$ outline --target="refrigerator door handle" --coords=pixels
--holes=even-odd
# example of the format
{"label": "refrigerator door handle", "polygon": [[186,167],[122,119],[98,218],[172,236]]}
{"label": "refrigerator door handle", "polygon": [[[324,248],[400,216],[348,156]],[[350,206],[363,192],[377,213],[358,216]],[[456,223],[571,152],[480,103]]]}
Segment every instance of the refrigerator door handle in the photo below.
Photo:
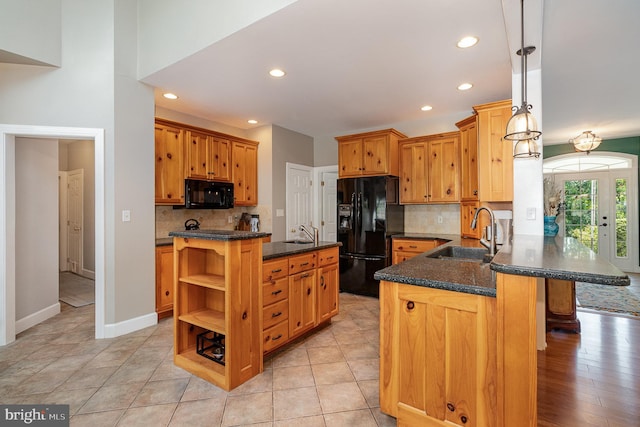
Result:
{"label": "refrigerator door handle", "polygon": [[386,258],[382,256],[370,256],[354,254],[342,254],[338,257],[344,259],[355,259],[369,261],[378,261],[383,260]]}
{"label": "refrigerator door handle", "polygon": [[358,232],[361,232],[362,226],[362,194],[360,191],[357,196],[357,209],[356,214],[357,218]]}

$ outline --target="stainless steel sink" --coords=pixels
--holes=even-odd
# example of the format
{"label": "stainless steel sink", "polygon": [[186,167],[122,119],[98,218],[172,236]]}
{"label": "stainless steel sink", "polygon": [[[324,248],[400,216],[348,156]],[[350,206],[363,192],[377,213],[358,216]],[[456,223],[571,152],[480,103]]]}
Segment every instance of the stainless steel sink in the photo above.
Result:
{"label": "stainless steel sink", "polygon": [[490,256],[487,248],[452,246],[445,246],[432,252],[426,256],[430,258],[455,260],[458,261],[469,261],[474,262],[487,263],[491,261],[492,257]]}
{"label": "stainless steel sink", "polygon": [[305,240],[297,239],[295,240],[290,240],[284,241],[284,243],[297,244],[313,244],[313,242],[308,240]]}

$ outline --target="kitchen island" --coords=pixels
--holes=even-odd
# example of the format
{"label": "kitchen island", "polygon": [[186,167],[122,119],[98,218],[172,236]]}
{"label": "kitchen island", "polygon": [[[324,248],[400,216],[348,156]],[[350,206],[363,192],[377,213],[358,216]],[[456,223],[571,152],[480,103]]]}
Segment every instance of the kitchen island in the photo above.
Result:
{"label": "kitchen island", "polygon": [[[303,243],[262,243],[271,233],[221,230],[187,230],[168,233],[173,238],[174,262],[174,363],[194,374],[227,390],[231,390],[263,371],[263,355],[278,346],[286,344],[287,340],[301,336],[320,324],[329,322],[331,317],[337,313],[337,242]],[[262,268],[270,262],[280,263],[276,272]],[[280,274],[284,274],[285,282],[280,281]]]}
{"label": "kitchen island", "polygon": [[435,425],[512,426],[537,426],[537,291],[543,287],[545,278],[597,283],[605,285],[624,286],[630,284],[627,276],[572,238],[548,238],[533,236],[515,236],[510,246],[502,248],[490,262],[454,257],[433,257],[448,246],[473,245],[475,241],[455,240],[402,263],[379,271],[374,276],[381,281],[380,292],[381,315],[380,320],[380,402],[382,411],[398,418],[398,425]]}

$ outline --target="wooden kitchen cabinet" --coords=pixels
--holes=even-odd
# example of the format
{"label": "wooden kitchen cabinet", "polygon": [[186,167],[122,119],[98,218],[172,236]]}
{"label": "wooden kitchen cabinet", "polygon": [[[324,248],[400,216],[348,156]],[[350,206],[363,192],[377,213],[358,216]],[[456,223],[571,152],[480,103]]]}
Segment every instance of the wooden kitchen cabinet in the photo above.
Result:
{"label": "wooden kitchen cabinet", "polygon": [[317,322],[318,324],[328,320],[332,317],[338,314],[339,300],[339,270],[338,265],[339,249],[336,247],[319,251],[318,256],[317,283]]}
{"label": "wooden kitchen cabinet", "polygon": [[477,116],[473,115],[455,124],[460,130],[460,153],[461,157],[460,166],[460,195],[461,201],[475,201],[479,200],[479,182],[478,178],[479,174],[478,161],[478,145]]}
{"label": "wooden kitchen cabinet", "polygon": [[485,202],[513,202],[513,143],[503,139],[508,121],[512,117],[511,100],[506,100],[475,106],[473,107],[477,114],[478,147],[479,153],[478,157],[479,171],[479,200]]}
{"label": "wooden kitchen cabinet", "polygon": [[420,254],[430,250],[442,244],[442,241],[437,239],[427,239],[423,240],[413,239],[394,238],[392,241],[392,263],[397,264],[403,262]]}
{"label": "wooden kitchen cabinet", "polygon": [[232,149],[233,169],[232,173],[234,185],[235,206],[257,206],[258,202],[258,188],[257,167],[258,159],[257,154],[258,146],[258,142],[242,141],[233,140],[231,145]]}
{"label": "wooden kitchen cabinet", "polygon": [[407,137],[393,128],[378,131],[342,136],[334,138],[338,141],[338,152],[339,178],[351,177],[389,175],[398,176],[398,140]]}
{"label": "wooden kitchen cabinet", "polygon": [[263,353],[267,353],[279,347],[287,342],[289,338],[289,294],[288,261],[287,257],[263,262],[263,303]]}
{"label": "wooden kitchen cabinet", "polygon": [[397,418],[398,426],[434,425],[483,426],[497,426],[498,407],[496,393],[498,372],[496,347],[488,344],[496,342],[497,336],[495,318],[496,298],[382,281],[380,292],[381,311],[380,316],[381,351],[380,366],[380,405],[382,411]]}
{"label": "wooden kitchen cabinet", "polygon": [[297,336],[304,332],[308,331],[316,325],[316,271],[317,253],[313,252],[300,255],[289,257],[289,334],[290,338]]}
{"label": "wooden kitchen cabinet", "polygon": [[[173,237],[177,260],[175,265],[178,269],[174,286],[174,364],[228,391],[245,382],[262,371],[261,334],[262,312],[260,308],[260,270],[262,259],[262,238],[234,240],[211,240]],[[222,336],[223,359],[213,361],[206,345]]]}
{"label": "wooden kitchen cabinet", "polygon": [[188,130],[186,134],[187,147],[185,175],[186,178],[207,180],[224,181],[230,181],[231,177],[230,170],[230,141],[204,132]]}
{"label": "wooden kitchen cabinet", "polygon": [[400,184],[400,204],[453,203],[459,202],[459,165],[460,161],[459,132],[450,132],[441,134],[404,139],[399,142],[400,158],[399,162]]}
{"label": "wooden kitchen cabinet", "polygon": [[164,245],[162,246],[156,246],[156,311],[159,320],[172,315],[173,309],[174,256],[173,245]]}
{"label": "wooden kitchen cabinet", "polygon": [[482,220],[478,222],[475,229],[471,229],[471,223],[476,211],[480,207],[480,202],[476,201],[464,201],[460,203],[461,215],[460,214],[461,225],[461,236],[470,238],[479,239],[481,238],[481,234],[483,227],[487,225],[489,221],[485,224]]}
{"label": "wooden kitchen cabinet", "polygon": [[184,204],[184,175],[183,162],[184,140],[184,132],[182,128],[166,123],[156,121],[155,128],[155,205],[180,205]]}

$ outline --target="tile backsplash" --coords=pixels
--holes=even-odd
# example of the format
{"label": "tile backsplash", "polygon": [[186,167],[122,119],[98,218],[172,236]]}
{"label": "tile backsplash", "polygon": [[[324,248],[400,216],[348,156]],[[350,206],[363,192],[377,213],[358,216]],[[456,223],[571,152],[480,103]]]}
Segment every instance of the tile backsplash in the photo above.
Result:
{"label": "tile backsplash", "polygon": [[405,225],[404,229],[405,233],[427,233],[450,234],[460,234],[460,204],[439,204],[437,205],[405,205]]}
{"label": "tile backsplash", "polygon": [[[167,238],[169,231],[184,230],[184,224],[187,220],[192,218],[197,220],[200,224],[201,229],[233,230],[237,225],[239,219],[242,213],[257,214],[260,216],[260,231],[271,232],[271,211],[269,206],[245,207],[238,207],[231,209],[218,210],[204,209],[175,209],[171,206],[155,206],[155,213],[156,238]],[[230,215],[232,219],[232,223],[228,223]]]}

